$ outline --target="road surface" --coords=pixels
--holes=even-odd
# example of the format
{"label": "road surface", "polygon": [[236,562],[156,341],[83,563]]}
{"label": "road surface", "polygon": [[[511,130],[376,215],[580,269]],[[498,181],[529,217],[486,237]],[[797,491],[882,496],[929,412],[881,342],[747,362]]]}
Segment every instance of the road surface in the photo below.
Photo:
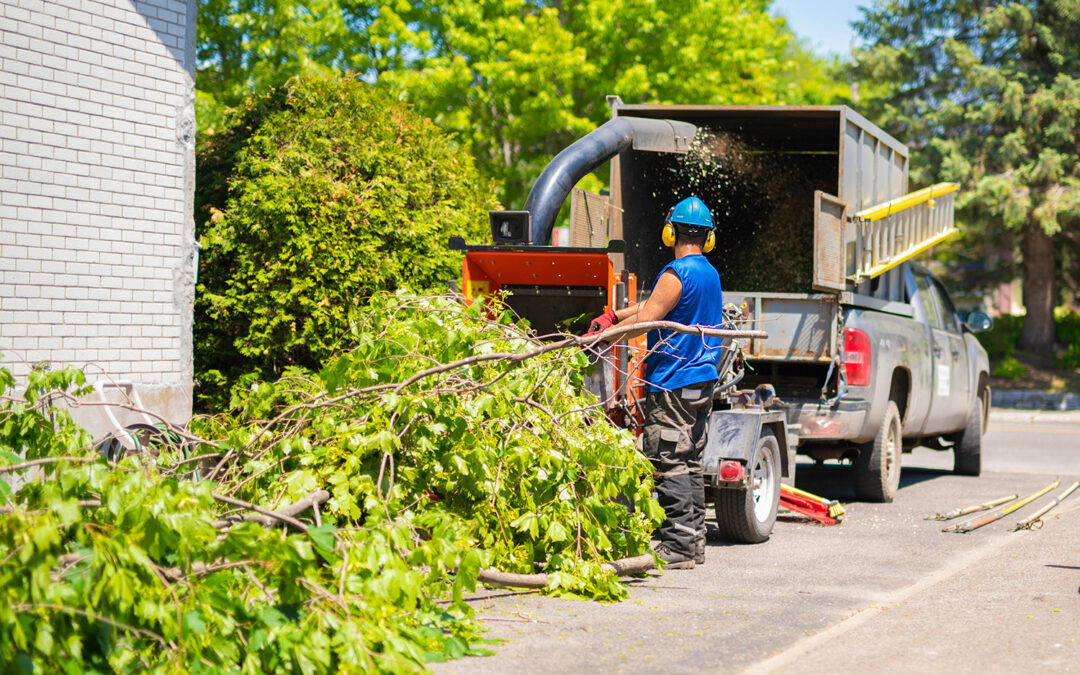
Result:
{"label": "road surface", "polygon": [[[528,593],[493,591],[478,593],[472,604],[488,621],[489,637],[503,640],[492,657],[476,657],[434,666],[439,673],[658,672],[967,672],[1008,673],[1031,669],[1047,672],[1080,672],[1080,492],[1052,513],[1041,530],[1010,533],[1013,524],[1038,508],[1038,503],[970,534],[941,534],[942,523],[924,520],[924,516],[1014,493],[1028,495],[1059,475],[1063,485],[1080,478],[1080,413],[1019,413],[994,410],[984,445],[984,474],[978,478],[952,476],[950,454],[920,449],[905,457],[900,493],[893,504],[848,503],[845,521],[838,527],[822,528],[795,517],[781,517],[769,542],[753,546],[731,546],[710,537],[706,564],[691,571],[672,571],[633,583],[629,600],[612,604],[565,600]],[[851,497],[844,467],[799,464],[798,486],[847,502]]]}

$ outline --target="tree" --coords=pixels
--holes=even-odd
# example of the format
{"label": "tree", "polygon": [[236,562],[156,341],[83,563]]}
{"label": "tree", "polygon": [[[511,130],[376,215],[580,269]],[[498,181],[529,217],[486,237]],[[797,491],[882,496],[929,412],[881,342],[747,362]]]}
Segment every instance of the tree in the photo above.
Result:
{"label": "tree", "polygon": [[769,15],[770,0],[560,0],[412,0],[386,4],[360,0],[319,0],[317,10],[292,0],[210,0],[200,10],[199,125],[203,129],[219,126],[223,108],[236,105],[250,90],[281,83],[297,73],[351,70],[409,103],[459,139],[474,155],[481,174],[498,182],[503,203],[521,206],[530,185],[555,153],[608,118],[605,94],[619,94],[627,102],[720,103],[831,103],[838,91],[819,61],[797,43],[783,19]]}
{"label": "tree", "polygon": [[424,33],[412,31],[419,14],[407,3],[382,3],[363,0],[200,0],[198,19],[196,101],[199,130],[213,130],[221,128],[227,108],[239,106],[247,96],[283,84],[291,77],[307,75],[339,75],[351,70],[373,81],[383,72],[408,68],[418,54],[430,49],[430,42]]}
{"label": "tree", "polygon": [[825,70],[814,67],[792,77],[799,60],[808,65],[821,62],[801,48],[782,19],[769,14],[770,0],[667,0],[566,0],[554,3],[524,0],[473,0],[440,4],[430,15],[432,53],[417,61],[415,70],[386,72],[380,80],[443,127],[453,131],[471,147],[482,173],[501,181],[503,203],[519,206],[546,163],[566,145],[611,117],[604,96],[618,93],[626,102],[744,104],[829,103],[838,92],[822,85]]}
{"label": "tree", "polygon": [[1019,346],[1043,352],[1056,346],[1053,310],[1059,299],[1056,289],[1060,279],[1055,262],[1065,232],[1075,238],[1080,210],[1077,128],[1080,118],[1080,4],[1076,0],[887,0],[866,11],[856,27],[867,46],[855,54],[855,76],[876,94],[861,101],[862,107],[912,147],[911,179],[922,186],[940,180],[959,181],[963,188],[957,203],[959,219],[976,233],[989,236],[1002,229],[1014,233],[1021,257],[1024,302],[1028,310]]}
{"label": "tree", "polygon": [[355,313],[374,292],[404,288],[441,291],[460,274],[460,255],[446,248],[447,237],[459,234],[476,241],[486,234],[486,211],[494,207],[490,186],[479,179],[471,159],[429,121],[353,78],[297,78],[247,102],[229,117],[224,132],[203,135],[197,149],[196,221],[202,245],[195,325],[196,363],[200,380],[233,381],[241,373],[259,369],[267,377],[293,364],[316,368],[348,339]]}

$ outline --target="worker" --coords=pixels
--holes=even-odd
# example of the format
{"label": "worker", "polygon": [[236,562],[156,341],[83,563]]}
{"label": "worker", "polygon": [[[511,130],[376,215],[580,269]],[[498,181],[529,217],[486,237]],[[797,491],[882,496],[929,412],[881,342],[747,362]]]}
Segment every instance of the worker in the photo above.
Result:
{"label": "worker", "polygon": [[[721,350],[721,338],[663,330],[652,330],[648,332],[645,377],[647,388],[642,448],[654,467],[657,498],[667,517],[658,530],[659,540],[655,553],[672,568],[691,569],[705,560],[705,524],[704,483],[701,463]],[[606,313],[591,322],[589,335],[620,325],[660,320],[718,328],[723,324],[721,283],[717,272],[704,255],[715,245],[715,231],[711,212],[702,200],[693,195],[679,202],[669,211],[661,232],[664,245],[674,248],[674,259],[661,270],[646,302]]]}

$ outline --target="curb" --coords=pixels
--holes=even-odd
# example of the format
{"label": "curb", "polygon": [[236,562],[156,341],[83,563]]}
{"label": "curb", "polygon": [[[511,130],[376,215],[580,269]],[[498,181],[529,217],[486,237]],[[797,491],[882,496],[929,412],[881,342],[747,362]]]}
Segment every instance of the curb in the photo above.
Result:
{"label": "curb", "polygon": [[992,407],[1033,410],[1044,410],[1063,411],[1080,410],[1080,393],[1073,392],[1055,393],[1027,390],[991,390],[991,403]]}

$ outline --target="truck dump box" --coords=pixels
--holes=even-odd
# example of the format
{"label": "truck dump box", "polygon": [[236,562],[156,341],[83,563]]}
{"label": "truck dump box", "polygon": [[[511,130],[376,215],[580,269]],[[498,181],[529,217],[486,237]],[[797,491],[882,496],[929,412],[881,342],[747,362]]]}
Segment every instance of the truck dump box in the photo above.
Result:
{"label": "truck dump box", "polygon": [[612,214],[610,238],[627,241],[625,260],[615,260],[615,269],[627,268],[637,274],[642,288],[650,288],[657,273],[671,256],[660,241],[660,225],[672,203],[692,193],[702,198],[712,208],[717,228],[717,246],[708,256],[720,273],[725,289],[771,293],[799,293],[848,290],[847,277],[855,273],[857,231],[845,226],[845,216],[907,193],[908,152],[905,146],[845,106],[726,106],[620,105],[617,101],[612,109],[615,116],[654,117],[689,122],[699,128],[690,152],[684,154],[624,151],[612,163]]}
{"label": "truck dump box", "polygon": [[[711,209],[716,227],[716,247],[706,256],[719,272],[726,302],[746,305],[750,328],[763,329],[769,336],[740,345],[747,360],[765,363],[748,375],[746,384],[773,383],[784,400],[827,398],[837,394],[845,307],[858,306],[911,314],[898,264],[953,233],[953,184],[943,184],[908,195],[908,148],[846,106],[627,105],[611,97],[612,119],[559,153],[539,177],[523,210],[491,212],[494,246],[468,246],[462,277],[469,296],[501,290],[510,293],[507,302],[541,334],[584,329],[581,319],[645,298],[672,253],[661,243],[661,227],[672,205],[690,195],[701,197]],[[574,187],[580,179],[610,159],[610,195],[592,195]],[[635,372],[636,361],[620,348],[618,372]],[[557,224],[556,215],[567,198],[570,202],[570,225]]]}
{"label": "truck dump box", "polygon": [[[625,267],[637,274],[643,298],[671,254],[660,241],[660,225],[673,202],[694,193],[711,207],[717,227],[717,246],[707,257],[720,273],[726,302],[745,303],[756,326],[770,333],[767,340],[754,340],[745,351],[749,358],[769,361],[829,363],[837,355],[841,305],[870,297],[885,302],[904,299],[901,278],[888,270],[913,253],[952,234],[952,188],[938,188],[939,206],[930,201],[912,208],[900,199],[908,190],[908,148],[846,106],[727,106],[623,105],[615,99],[612,115],[674,120],[694,124],[698,132],[686,154],[624,151],[612,160],[610,237],[626,241],[625,257],[614,256],[614,269]],[[892,199],[905,212],[893,214],[888,205]]]}

